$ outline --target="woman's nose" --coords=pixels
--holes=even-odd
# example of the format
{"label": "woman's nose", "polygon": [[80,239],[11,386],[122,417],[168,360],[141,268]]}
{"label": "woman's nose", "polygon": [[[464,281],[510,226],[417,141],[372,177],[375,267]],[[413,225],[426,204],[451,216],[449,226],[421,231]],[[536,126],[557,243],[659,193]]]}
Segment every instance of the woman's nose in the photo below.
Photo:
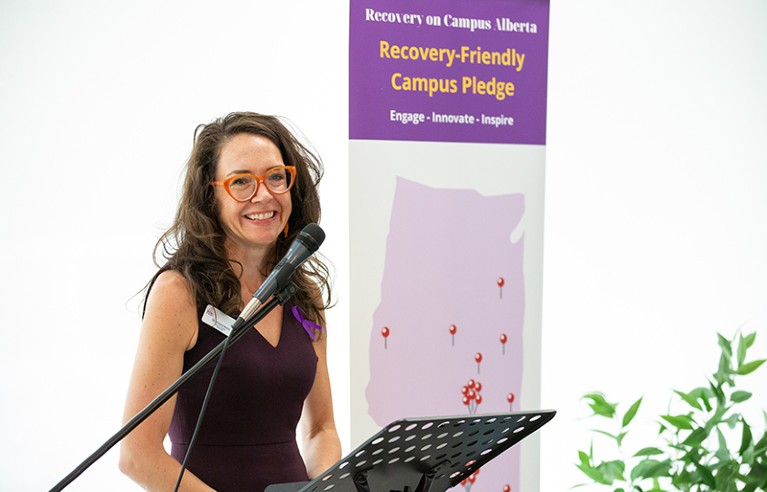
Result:
{"label": "woman's nose", "polygon": [[251,202],[256,203],[254,202],[262,201],[264,198],[263,194],[266,194],[266,197],[271,197],[271,194],[267,188],[263,180],[257,180],[256,183],[257,189],[256,187],[256,192],[251,199]]}

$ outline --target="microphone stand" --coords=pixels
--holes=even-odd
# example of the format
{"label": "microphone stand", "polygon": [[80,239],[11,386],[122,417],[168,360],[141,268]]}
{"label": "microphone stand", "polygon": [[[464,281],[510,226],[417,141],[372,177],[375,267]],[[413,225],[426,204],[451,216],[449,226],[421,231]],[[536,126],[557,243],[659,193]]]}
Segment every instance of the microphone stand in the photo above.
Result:
{"label": "microphone stand", "polygon": [[[219,345],[212,349],[209,353],[183,374],[163,392],[138,413],[100,447],[50,490],[50,492],[58,492],[62,490],[105,454],[110,449],[120,441],[168,400],[189,380],[195,375],[207,364],[218,356],[227,342],[225,338]],[[252,327],[259,322],[278,305],[282,305],[294,295],[297,289],[291,281],[283,288],[277,290],[270,300],[229,335],[229,346],[235,343]]]}

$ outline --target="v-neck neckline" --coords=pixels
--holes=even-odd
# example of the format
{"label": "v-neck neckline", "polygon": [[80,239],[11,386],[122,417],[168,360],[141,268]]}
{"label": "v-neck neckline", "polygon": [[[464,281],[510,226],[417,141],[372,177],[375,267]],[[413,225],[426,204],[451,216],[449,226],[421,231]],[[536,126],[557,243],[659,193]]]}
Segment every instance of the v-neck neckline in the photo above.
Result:
{"label": "v-neck neckline", "polygon": [[255,326],[253,328],[261,339],[272,348],[276,350],[279,346],[281,342],[283,333],[282,334],[283,328],[281,325],[280,328],[276,343],[274,344],[259,330]]}
{"label": "v-neck neckline", "polygon": [[271,349],[276,350],[278,349],[282,340],[284,333],[285,317],[287,312],[289,311],[284,304],[282,307],[282,315],[279,322],[279,330],[277,333],[276,341],[277,342],[273,343],[258,329],[258,325],[253,326],[253,330],[257,332],[259,337],[271,347]]}

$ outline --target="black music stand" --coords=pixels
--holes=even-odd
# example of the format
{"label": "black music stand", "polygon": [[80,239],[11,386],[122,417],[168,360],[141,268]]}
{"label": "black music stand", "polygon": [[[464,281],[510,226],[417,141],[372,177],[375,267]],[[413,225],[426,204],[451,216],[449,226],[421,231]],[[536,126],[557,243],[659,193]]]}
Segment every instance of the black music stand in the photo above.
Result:
{"label": "black music stand", "polygon": [[272,485],[266,488],[267,492],[442,492],[458,484],[483,465],[540,428],[557,414],[553,409],[496,414],[408,419],[398,420],[390,424],[337,463],[319,477],[309,482]]}

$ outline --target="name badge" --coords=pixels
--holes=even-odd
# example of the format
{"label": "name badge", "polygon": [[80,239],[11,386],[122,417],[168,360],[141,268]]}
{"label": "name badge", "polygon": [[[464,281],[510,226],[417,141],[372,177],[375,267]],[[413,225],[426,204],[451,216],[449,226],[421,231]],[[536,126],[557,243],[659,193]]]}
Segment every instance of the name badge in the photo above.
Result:
{"label": "name badge", "polygon": [[234,324],[235,320],[223,312],[211,305],[207,305],[202,317],[202,321],[209,326],[210,326],[222,333],[228,337],[232,330],[232,325]]}

